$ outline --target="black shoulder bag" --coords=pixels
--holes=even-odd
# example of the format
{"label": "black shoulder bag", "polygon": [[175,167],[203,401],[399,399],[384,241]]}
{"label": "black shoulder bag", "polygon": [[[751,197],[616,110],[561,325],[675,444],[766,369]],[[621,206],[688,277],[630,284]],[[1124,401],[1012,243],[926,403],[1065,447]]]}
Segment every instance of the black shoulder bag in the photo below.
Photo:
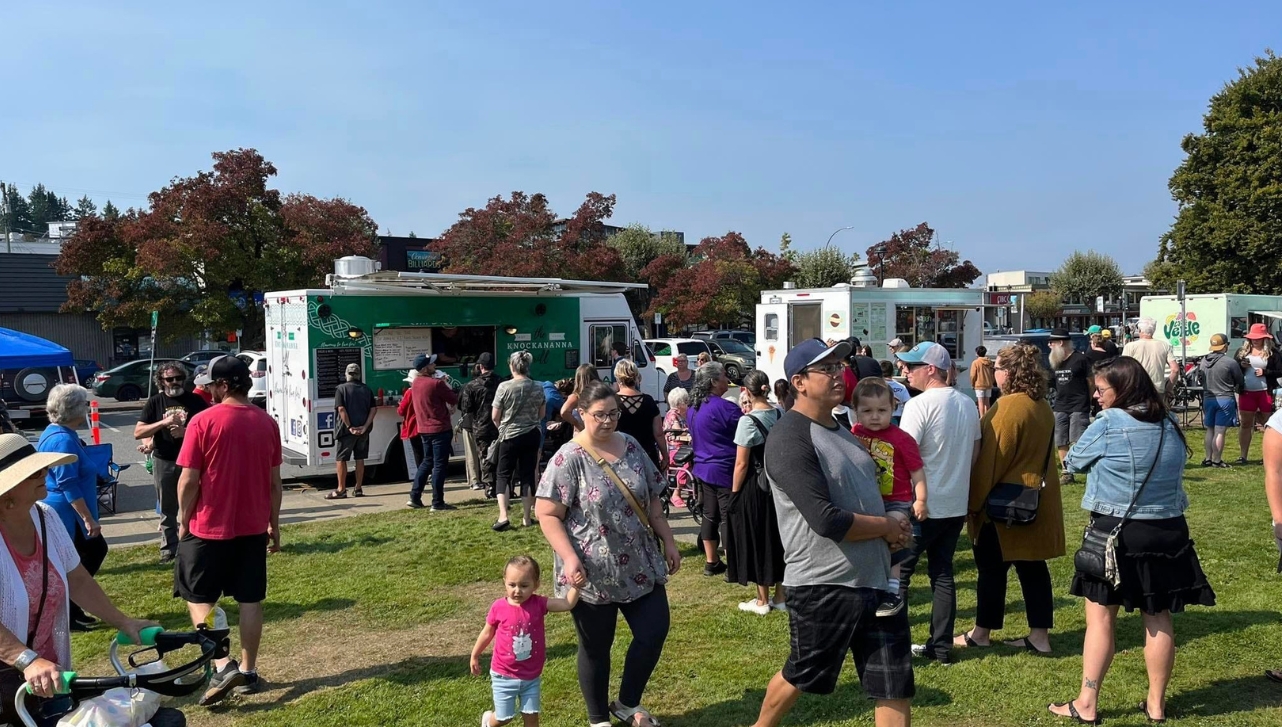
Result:
{"label": "black shoulder bag", "polygon": [[994,485],[986,500],[985,508],[988,518],[995,523],[1002,523],[1008,526],[1020,526],[1032,524],[1036,519],[1040,503],[1040,494],[1045,485],[1045,472],[1049,466],[1054,448],[1054,438],[1053,433],[1041,473],[1042,481],[1040,487],[1029,487],[1022,483],[1001,483]]}
{"label": "black shoulder bag", "polygon": [[758,418],[748,415],[748,416],[759,431],[763,439],[762,444],[753,448],[753,455],[752,460],[755,465],[754,474],[757,486],[762,492],[769,493],[770,487],[765,470],[764,463],[764,454],[765,440],[769,434],[769,430],[767,430]]}
{"label": "black shoulder bag", "polygon": [[1151,478],[1161,455],[1168,419],[1164,416],[1159,437],[1159,444],[1148,472],[1133,496],[1125,513],[1116,527],[1108,533],[1094,529],[1094,517],[1085,529],[1082,544],[1074,557],[1074,564],[1077,571],[1106,582],[1115,588],[1121,584],[1121,574],[1118,568],[1116,554],[1117,541],[1121,531],[1137,504],[1140,496]]}

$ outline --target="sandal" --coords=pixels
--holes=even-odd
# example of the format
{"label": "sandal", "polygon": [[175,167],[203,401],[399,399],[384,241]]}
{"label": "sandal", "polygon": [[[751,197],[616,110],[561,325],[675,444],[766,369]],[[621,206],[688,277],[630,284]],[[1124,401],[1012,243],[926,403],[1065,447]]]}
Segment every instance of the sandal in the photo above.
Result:
{"label": "sandal", "polygon": [[1043,651],[1034,646],[1027,636],[1006,643],[1009,645],[1018,648],[1022,648],[1031,653],[1043,656],[1049,656],[1054,652],[1050,650]]}
{"label": "sandal", "polygon": [[[962,634],[966,648],[987,648],[992,646],[992,643],[986,644],[980,644],[972,638],[972,631],[967,631]],[[954,637],[954,646],[956,646],[955,640]]]}
{"label": "sandal", "polygon": [[[612,715],[618,720],[632,727],[660,727],[660,723],[644,708],[640,706],[630,708],[624,706],[617,700],[610,704],[609,708]],[[644,718],[640,723],[635,720],[638,715]]]}
{"label": "sandal", "polygon": [[348,494],[344,491],[340,491],[336,490],[329,493],[325,496],[325,500],[333,500],[346,499]]}
{"label": "sandal", "polygon": [[1149,723],[1160,724],[1167,722],[1166,718],[1153,718],[1150,714],[1147,707],[1147,701],[1143,701],[1139,706],[1139,710],[1145,717]]}
{"label": "sandal", "polygon": [[1079,724],[1094,725],[1101,725],[1103,720],[1097,716],[1094,720],[1087,720],[1080,715],[1075,706],[1073,699],[1066,703],[1053,703],[1048,706],[1048,710],[1053,707],[1057,708],[1067,706],[1069,711],[1069,716],[1061,715],[1051,712],[1055,716],[1070,719]]}
{"label": "sandal", "polygon": [[355,487],[353,491],[353,497],[358,497],[356,498],[364,497],[363,488],[361,487]]}
{"label": "sandal", "polygon": [[1276,683],[1282,683],[1282,670],[1265,670],[1265,675],[1267,679]]}

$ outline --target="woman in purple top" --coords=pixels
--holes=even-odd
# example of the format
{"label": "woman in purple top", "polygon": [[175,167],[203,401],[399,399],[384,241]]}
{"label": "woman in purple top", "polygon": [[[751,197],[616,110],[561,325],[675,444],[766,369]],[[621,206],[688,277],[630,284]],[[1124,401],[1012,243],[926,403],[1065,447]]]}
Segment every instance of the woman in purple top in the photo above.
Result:
{"label": "woman in purple top", "polygon": [[706,558],[704,575],[712,576],[725,572],[727,566],[719,559],[718,546],[721,541],[721,525],[727,521],[737,450],[734,438],[742,411],[737,405],[723,398],[729,387],[729,381],[721,364],[714,362],[701,366],[696,372],[691,397],[692,401],[687,417],[694,455],[693,473],[701,488],[701,498],[704,515],[700,534]]}

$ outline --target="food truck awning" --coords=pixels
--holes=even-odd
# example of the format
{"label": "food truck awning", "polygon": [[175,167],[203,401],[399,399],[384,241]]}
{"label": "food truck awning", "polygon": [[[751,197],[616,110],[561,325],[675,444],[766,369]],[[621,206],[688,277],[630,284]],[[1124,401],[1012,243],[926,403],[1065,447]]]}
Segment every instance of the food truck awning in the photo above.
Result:
{"label": "food truck awning", "polygon": [[336,291],[353,292],[448,294],[475,292],[527,293],[532,292],[620,293],[632,289],[647,289],[646,284],[603,281],[583,281],[554,278],[532,278],[383,271],[355,277],[330,276],[330,284]]}
{"label": "food truck awning", "polygon": [[1251,311],[1252,314],[1266,317],[1276,319],[1282,320],[1282,311]]}

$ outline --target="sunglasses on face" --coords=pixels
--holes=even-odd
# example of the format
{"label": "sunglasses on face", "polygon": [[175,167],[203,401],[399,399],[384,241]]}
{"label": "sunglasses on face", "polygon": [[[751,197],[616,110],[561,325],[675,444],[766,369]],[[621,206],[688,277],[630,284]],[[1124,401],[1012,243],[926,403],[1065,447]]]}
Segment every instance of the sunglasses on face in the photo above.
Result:
{"label": "sunglasses on face", "polygon": [[186,381],[186,376],[177,376],[175,377],[161,377],[162,382],[167,383],[182,383]]}

